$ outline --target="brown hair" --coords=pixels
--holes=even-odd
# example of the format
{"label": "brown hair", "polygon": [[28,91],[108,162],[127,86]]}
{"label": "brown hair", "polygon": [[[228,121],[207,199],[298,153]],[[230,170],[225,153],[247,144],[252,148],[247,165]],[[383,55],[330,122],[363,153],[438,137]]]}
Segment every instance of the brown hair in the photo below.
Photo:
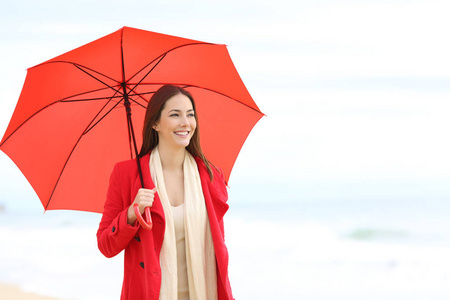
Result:
{"label": "brown hair", "polygon": [[141,149],[139,155],[141,157],[147,154],[157,146],[159,141],[157,132],[153,129],[153,125],[160,119],[161,113],[165,106],[165,103],[172,97],[179,94],[187,96],[191,102],[194,110],[194,115],[197,125],[189,144],[186,149],[192,156],[200,158],[204,163],[208,171],[211,180],[213,180],[213,174],[211,168],[211,164],[204,155],[200,145],[199,124],[196,112],[195,102],[192,96],[188,91],[181,87],[173,85],[164,85],[156,91],[151,98],[147,107],[144,121],[143,132],[143,140]]}

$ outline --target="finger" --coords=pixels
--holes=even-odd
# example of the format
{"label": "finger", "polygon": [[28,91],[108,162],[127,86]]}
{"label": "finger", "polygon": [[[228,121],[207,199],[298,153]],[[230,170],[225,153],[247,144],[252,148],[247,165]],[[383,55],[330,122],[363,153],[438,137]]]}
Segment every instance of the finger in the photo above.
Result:
{"label": "finger", "polygon": [[138,190],[138,194],[147,194],[150,190],[142,188]]}
{"label": "finger", "polygon": [[149,207],[151,208],[153,204],[153,202],[145,202],[147,203],[142,203],[139,205],[139,209],[141,212],[141,213],[146,209],[144,208]]}
{"label": "finger", "polygon": [[144,195],[152,195],[156,192],[156,188],[152,189],[140,189],[139,192]]}
{"label": "finger", "polygon": [[138,202],[143,203],[153,203],[154,199],[154,197],[150,197],[144,196],[146,197],[142,197],[138,200],[141,200]]}

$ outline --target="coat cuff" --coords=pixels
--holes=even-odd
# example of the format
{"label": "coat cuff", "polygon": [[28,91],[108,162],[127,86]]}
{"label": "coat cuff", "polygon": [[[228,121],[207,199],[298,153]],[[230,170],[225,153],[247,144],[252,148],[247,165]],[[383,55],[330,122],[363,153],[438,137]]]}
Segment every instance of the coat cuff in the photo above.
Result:
{"label": "coat cuff", "polygon": [[127,219],[128,206],[126,209],[122,211],[112,223],[109,228],[111,236],[123,239],[131,240],[131,238],[133,238],[140,226],[138,222],[135,221],[132,225],[128,224]]}

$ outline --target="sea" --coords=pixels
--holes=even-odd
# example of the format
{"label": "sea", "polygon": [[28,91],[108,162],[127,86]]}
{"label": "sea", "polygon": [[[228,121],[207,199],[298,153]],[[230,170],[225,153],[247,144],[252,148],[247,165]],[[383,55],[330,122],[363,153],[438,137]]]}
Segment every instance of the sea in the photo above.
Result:
{"label": "sea", "polygon": [[[277,299],[338,300],[450,300],[450,205],[447,199],[387,199],[377,201],[365,201],[356,199],[312,200],[289,201],[285,203],[267,202],[262,203],[241,201],[230,197],[230,208],[225,217],[225,240],[230,254],[229,269],[231,284],[235,299],[254,300]],[[96,234],[101,214],[71,211],[45,211],[38,205],[26,208],[0,203],[0,282],[17,285],[25,291],[46,295],[68,300],[85,300],[120,299],[123,271],[123,254],[106,259],[97,248]]]}

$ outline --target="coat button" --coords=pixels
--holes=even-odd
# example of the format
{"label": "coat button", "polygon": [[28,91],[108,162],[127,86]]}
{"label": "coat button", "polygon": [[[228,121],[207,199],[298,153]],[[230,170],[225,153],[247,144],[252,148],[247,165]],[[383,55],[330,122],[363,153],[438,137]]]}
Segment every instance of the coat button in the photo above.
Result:
{"label": "coat button", "polygon": [[115,227],[113,225],[112,230],[113,234],[115,231]]}
{"label": "coat button", "polygon": [[143,269],[144,267],[144,263],[142,262],[140,262],[140,265]]}

